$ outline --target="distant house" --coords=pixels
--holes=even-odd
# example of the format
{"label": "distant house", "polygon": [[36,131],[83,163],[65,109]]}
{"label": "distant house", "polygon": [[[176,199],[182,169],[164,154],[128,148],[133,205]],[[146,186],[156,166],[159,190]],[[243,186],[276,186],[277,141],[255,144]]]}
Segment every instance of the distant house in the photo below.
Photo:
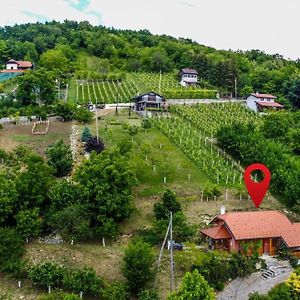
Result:
{"label": "distant house", "polygon": [[278,110],[283,108],[284,106],[279,103],[275,102],[275,99],[278,97],[269,94],[265,94],[253,93],[247,97],[246,104],[248,108],[256,112],[261,112],[265,110],[266,109],[274,109]]}
{"label": "distant house", "polygon": [[166,102],[165,101],[164,97],[154,92],[151,92],[137,96],[132,99],[135,103],[135,110],[138,111],[143,111],[149,109],[157,109],[162,108],[164,107]]}
{"label": "distant house", "polygon": [[179,76],[180,84],[183,86],[187,86],[196,85],[198,81],[198,73],[196,70],[188,68],[183,68],[185,69],[181,69],[178,75]]}
{"label": "distant house", "polygon": [[220,214],[213,219],[210,223],[212,227],[205,229],[201,231],[202,235],[208,238],[209,245],[215,249],[223,249],[232,252],[244,251],[243,245],[248,244],[248,255],[252,253],[255,243],[258,248],[259,254],[275,255],[282,246],[286,247],[298,257],[300,258],[300,223],[293,223],[283,214],[277,211],[251,211],[249,212],[232,212]]}
{"label": "distant house", "polygon": [[21,71],[21,72],[25,70],[31,69],[33,68],[33,64],[29,61],[17,61],[13,59],[10,59],[6,64],[6,72],[15,71]]}

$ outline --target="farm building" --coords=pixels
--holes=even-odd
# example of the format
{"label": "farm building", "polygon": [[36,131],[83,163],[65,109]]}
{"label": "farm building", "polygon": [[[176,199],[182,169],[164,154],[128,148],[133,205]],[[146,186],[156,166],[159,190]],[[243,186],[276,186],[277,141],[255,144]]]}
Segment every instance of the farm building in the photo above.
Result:
{"label": "farm building", "polygon": [[31,69],[33,68],[33,64],[29,61],[17,61],[13,59],[10,59],[6,64],[6,70],[4,70],[2,71],[9,72],[14,71],[14,72],[18,71],[22,71],[26,70]]}
{"label": "farm building", "polygon": [[183,86],[187,86],[196,85],[198,81],[198,73],[196,70],[188,68],[183,68],[185,69],[181,69],[178,75],[180,80],[180,84]]}
{"label": "farm building", "polygon": [[139,95],[136,97],[132,99],[135,103],[135,111],[143,111],[149,109],[159,109],[164,107],[165,105],[165,101],[164,97],[154,92],[150,92],[145,94]]}
{"label": "farm building", "polygon": [[282,246],[286,247],[293,252],[296,256],[300,258],[300,223],[293,223],[283,214],[277,211],[251,211],[249,212],[238,212],[222,213],[214,218],[210,223],[212,227],[202,230],[201,232],[203,236],[207,237],[210,248],[217,249],[223,249],[232,252],[245,251],[246,247],[249,256],[256,246],[259,254],[275,255]]}
{"label": "farm building", "polygon": [[283,108],[283,105],[274,101],[278,97],[269,94],[265,94],[253,93],[247,97],[246,104],[248,108],[256,112],[261,112],[267,109],[274,109],[278,110]]}

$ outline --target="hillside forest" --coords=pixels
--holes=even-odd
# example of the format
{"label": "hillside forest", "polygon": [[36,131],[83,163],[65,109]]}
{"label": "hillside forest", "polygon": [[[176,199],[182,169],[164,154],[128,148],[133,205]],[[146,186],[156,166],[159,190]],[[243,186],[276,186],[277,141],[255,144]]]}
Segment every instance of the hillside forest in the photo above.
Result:
{"label": "hillside forest", "polygon": [[[287,60],[278,54],[270,55],[259,50],[241,51],[229,51],[217,50],[197,43],[189,39],[177,38],[164,35],[154,35],[146,30],[135,31],[129,30],[121,30],[99,26],[93,26],[87,22],[66,21],[62,22],[51,22],[0,27],[0,64],[4,65],[9,58],[32,61],[36,67],[48,70],[43,73],[42,69],[39,78],[52,76],[47,72],[52,71],[55,78],[59,76],[66,78],[74,73],[80,78],[92,78],[100,74],[100,78],[121,78],[128,72],[178,72],[180,68],[191,67],[199,72],[200,85],[205,88],[216,89],[222,93],[234,93],[235,78],[237,82],[237,91],[239,96],[245,96],[251,92],[262,92],[278,95],[279,101],[290,107],[300,108],[300,79],[299,74],[300,62]],[[89,68],[76,59],[82,50],[95,58]],[[45,102],[53,101],[53,95],[49,95]],[[40,87],[45,90],[48,87]]]}

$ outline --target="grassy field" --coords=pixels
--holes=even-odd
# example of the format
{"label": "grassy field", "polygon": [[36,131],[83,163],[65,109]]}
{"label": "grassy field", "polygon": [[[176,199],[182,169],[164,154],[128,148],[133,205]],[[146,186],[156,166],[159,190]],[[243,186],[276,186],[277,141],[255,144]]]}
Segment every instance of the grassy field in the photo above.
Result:
{"label": "grassy field", "polygon": [[[194,163],[181,152],[167,137],[162,134],[155,128],[148,129],[146,132],[140,128],[139,132],[133,139],[133,143],[132,156],[134,161],[142,166],[142,173],[139,186],[135,189],[135,195],[141,197],[156,196],[169,187],[176,190],[178,194],[184,196],[198,194],[202,186],[208,183],[205,175],[198,170]],[[135,115],[130,120],[128,117],[128,110],[119,110],[118,116],[113,112],[99,120],[99,136],[103,138],[107,147],[111,147],[124,140],[132,140],[128,133],[122,127],[121,123],[126,123],[133,125],[140,126],[142,120]],[[147,159],[140,149],[143,143],[149,144],[151,149]],[[162,164],[168,162],[168,168],[167,183],[163,182],[163,168]],[[89,127],[94,135],[96,131],[94,122]],[[79,132],[83,131],[84,125],[79,126]]]}
{"label": "grassy field", "polygon": [[46,148],[61,138],[66,142],[69,143],[70,138],[69,138],[71,130],[72,122],[62,122],[56,121],[50,123],[49,130],[46,135],[32,135],[32,125],[34,124],[5,125],[0,132],[0,149],[3,149],[7,151],[11,151],[12,150],[19,145],[24,145],[28,146],[41,155],[44,155]]}

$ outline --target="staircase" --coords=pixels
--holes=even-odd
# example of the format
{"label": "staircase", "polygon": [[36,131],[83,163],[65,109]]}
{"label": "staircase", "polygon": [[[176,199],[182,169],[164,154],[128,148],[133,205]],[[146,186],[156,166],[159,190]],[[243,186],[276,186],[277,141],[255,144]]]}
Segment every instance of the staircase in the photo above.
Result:
{"label": "staircase", "polygon": [[262,256],[263,260],[264,258],[267,266],[267,269],[262,271],[262,273],[261,275],[264,280],[276,277],[277,276],[287,272],[290,272],[291,268],[291,267],[288,261],[281,261],[276,259],[272,257],[266,256]]}

